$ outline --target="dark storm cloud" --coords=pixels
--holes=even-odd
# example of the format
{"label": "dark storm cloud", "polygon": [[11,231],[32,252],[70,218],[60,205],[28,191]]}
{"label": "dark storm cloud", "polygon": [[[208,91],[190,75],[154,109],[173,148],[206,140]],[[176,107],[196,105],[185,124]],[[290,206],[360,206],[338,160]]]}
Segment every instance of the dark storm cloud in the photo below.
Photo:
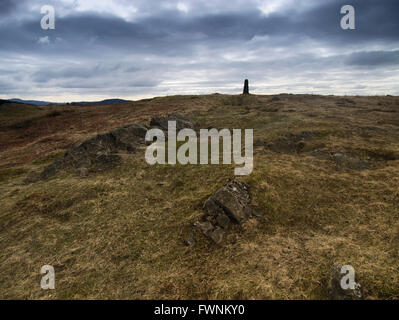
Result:
{"label": "dark storm cloud", "polygon": [[0,81],[0,93],[7,93],[7,90],[11,89],[12,87],[8,82],[4,81]]}
{"label": "dark storm cloud", "polygon": [[[12,79],[0,71],[0,83],[9,88],[31,87],[44,88],[81,88],[83,94],[85,88],[109,88],[110,92],[125,92],[129,86],[133,87],[156,88],[160,90],[174,90],[172,82],[179,80],[192,87],[204,88],[215,87],[226,91],[236,89],[236,81],[248,76],[255,81],[272,81],[280,76],[280,84],[263,85],[263,88],[284,88],[284,82],[296,81],[296,87],[336,88],[340,77],[327,73],[332,69],[348,72],[348,67],[353,71],[353,80],[357,69],[380,68],[399,65],[398,51],[399,45],[399,0],[353,0],[348,3],[336,0],[310,1],[311,5],[302,8],[293,1],[281,9],[266,14],[253,2],[242,2],[242,6],[225,0],[225,10],[208,10],[204,3],[193,2],[193,8],[184,12],[176,8],[162,7],[158,1],[143,1],[139,7],[137,16],[129,20],[117,15],[118,11],[110,12],[87,10],[75,10],[77,0],[70,9],[66,3],[62,9],[54,2],[57,15],[55,30],[44,31],[40,27],[40,6],[29,12],[24,11],[25,6],[15,5],[16,1],[3,0],[0,4],[0,10],[7,15],[7,23],[0,23],[0,69],[8,70],[9,65],[14,66]],[[346,4],[354,5],[356,12],[356,30],[342,30],[340,26],[340,8]],[[140,14],[141,8],[145,8],[144,13]],[[364,87],[352,86],[360,90]]]}
{"label": "dark storm cloud", "polygon": [[19,1],[11,0],[1,0],[0,3],[0,16],[6,15],[9,14],[16,9],[19,3],[17,2]]}
{"label": "dark storm cloud", "polygon": [[39,82],[47,82],[54,79],[59,79],[82,78],[88,78],[102,75],[106,73],[116,72],[120,68],[119,64],[113,65],[103,65],[99,64],[93,67],[77,66],[71,66],[61,67],[56,70],[48,70],[46,69],[37,71],[33,75],[34,81]]}
{"label": "dark storm cloud", "polygon": [[399,65],[399,51],[375,51],[371,52],[360,52],[352,53],[348,58],[346,62],[348,65],[363,66],[374,67],[372,66],[391,65]]}
{"label": "dark storm cloud", "polygon": [[3,49],[20,50],[43,50],[41,46],[34,45],[41,36],[50,35],[52,41],[57,38],[65,40],[64,45],[60,42],[57,47],[47,47],[44,49],[50,53],[89,49],[98,45],[109,49],[132,50],[157,54],[184,55],[191,52],[198,43],[218,47],[237,42],[243,43],[257,36],[269,36],[271,43],[290,45],[295,39],[299,41],[305,37],[333,45],[352,45],[365,42],[399,40],[399,20],[397,16],[399,9],[399,1],[387,0],[383,1],[357,0],[351,2],[356,7],[357,29],[352,31],[344,31],[339,27],[341,2],[329,0],[319,4],[309,10],[298,13],[291,10],[271,14],[266,16],[257,8],[233,12],[190,16],[175,10],[164,11],[129,22],[119,17],[94,14],[81,14],[57,18],[57,29],[49,33],[41,30],[39,26],[40,19],[25,22],[17,28],[11,24],[3,28],[2,37]]}
{"label": "dark storm cloud", "polygon": [[[302,20],[298,24],[302,34],[307,34],[310,36],[325,41],[337,41],[342,44],[352,44],[376,41],[399,41],[399,21],[398,17],[399,7],[399,1],[393,0],[386,0],[382,1],[374,0],[354,0],[347,2],[330,0],[325,2],[306,12],[298,19]],[[355,8],[356,18],[356,30],[347,31],[343,31],[338,22],[341,18],[340,9],[345,4],[350,4]]]}

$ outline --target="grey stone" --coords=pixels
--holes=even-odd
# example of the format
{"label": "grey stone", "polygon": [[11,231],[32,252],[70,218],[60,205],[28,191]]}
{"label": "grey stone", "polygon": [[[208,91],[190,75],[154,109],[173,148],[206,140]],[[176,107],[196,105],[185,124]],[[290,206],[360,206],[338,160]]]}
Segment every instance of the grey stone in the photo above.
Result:
{"label": "grey stone", "polygon": [[231,224],[231,222],[229,218],[226,214],[222,213],[221,213],[216,217],[216,221],[218,225],[224,229],[229,229]]}
{"label": "grey stone", "polygon": [[165,117],[156,117],[152,118],[150,122],[150,126],[153,128],[158,128],[164,131],[165,135],[166,136],[168,129],[168,122],[171,121],[176,121],[176,130],[179,131],[186,128],[190,129],[194,129],[195,126],[193,122],[189,119],[179,114],[175,113]]}
{"label": "grey stone", "polygon": [[192,229],[190,233],[189,233],[187,237],[184,241],[185,245],[188,246],[193,246],[195,243],[194,235],[194,231]]}
{"label": "grey stone", "polygon": [[233,181],[216,191],[210,198],[220,207],[221,207],[231,220],[236,223],[242,223],[250,218],[251,214],[250,205],[250,198],[249,193],[245,185],[237,180],[233,180]]}
{"label": "grey stone", "polygon": [[371,165],[367,162],[363,160],[359,159],[340,153],[336,153],[332,155],[332,157],[333,161],[340,166],[343,167],[354,170],[363,170],[369,168]]}
{"label": "grey stone", "polygon": [[145,145],[145,137],[147,129],[144,125],[137,123],[120,128],[112,130],[107,133],[100,134],[87,140],[82,143],[67,150],[63,159],[59,159],[53,162],[44,168],[40,175],[40,179],[47,179],[53,176],[62,169],[73,168],[79,169],[84,168],[88,169],[94,166],[99,169],[104,169],[113,166],[121,161],[121,157],[117,154],[122,151],[130,153]]}
{"label": "grey stone", "polygon": [[215,228],[214,227],[211,222],[207,221],[202,221],[204,222],[196,222],[194,225],[200,229],[205,235],[208,235],[210,231],[211,231]]}
{"label": "grey stone", "polygon": [[227,230],[230,229],[232,223],[240,224],[244,222],[252,216],[252,212],[253,210],[250,204],[250,197],[248,188],[245,184],[236,180],[228,180],[226,185],[220,188],[205,201],[203,207],[205,214],[200,221],[195,223],[195,226],[201,230],[203,234],[217,244],[221,243]]}
{"label": "grey stone", "polygon": [[204,203],[203,208],[206,213],[211,216],[216,216],[219,214],[224,214],[224,212],[222,208],[214,201],[212,197],[209,197]]}
{"label": "grey stone", "polygon": [[209,233],[208,235],[211,240],[216,244],[220,244],[222,242],[225,232],[224,230],[218,227],[216,229],[210,232]]}
{"label": "grey stone", "polygon": [[84,167],[80,168],[79,168],[78,172],[79,171],[80,178],[81,177],[87,177],[88,173],[88,169]]}

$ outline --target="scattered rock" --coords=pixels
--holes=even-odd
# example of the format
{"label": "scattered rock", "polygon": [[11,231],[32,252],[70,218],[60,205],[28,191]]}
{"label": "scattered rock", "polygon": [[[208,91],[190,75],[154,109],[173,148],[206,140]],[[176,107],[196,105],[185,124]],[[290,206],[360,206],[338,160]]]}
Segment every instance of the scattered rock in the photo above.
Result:
{"label": "scattered rock", "polygon": [[204,235],[211,239],[214,243],[219,244],[221,243],[227,230],[229,230],[232,224],[241,224],[243,223],[253,216],[254,211],[250,204],[250,196],[248,188],[245,184],[237,180],[228,180],[227,184],[219,189],[208,198],[204,203],[203,207],[205,214],[201,221],[196,222],[194,226],[201,230]]}
{"label": "scattered rock", "polygon": [[224,214],[224,210],[219,206],[217,204],[210,196],[204,203],[203,208],[205,212],[209,215],[213,216],[217,216],[219,214]]}
{"label": "scattered rock", "polygon": [[362,292],[361,285],[357,282],[354,289],[346,289],[346,290],[341,287],[341,279],[345,276],[341,272],[342,265],[336,265],[331,268],[330,272],[330,276],[328,288],[329,300],[362,300]]}
{"label": "scattered rock", "polygon": [[303,153],[305,155],[309,155],[321,160],[328,160],[333,161],[337,165],[342,168],[353,170],[364,170],[370,168],[371,164],[369,162],[356,158],[347,155],[342,153],[338,153],[330,152],[322,150],[316,150],[312,151]]}
{"label": "scattered rock", "polygon": [[399,160],[399,152],[395,152],[394,150],[374,149],[375,150],[366,150],[365,152],[369,157],[370,158],[376,161],[392,161]]}
{"label": "scattered rock", "polygon": [[283,137],[273,142],[266,145],[267,148],[274,152],[281,153],[300,153],[304,149],[306,145],[306,141],[311,140],[319,134],[318,132],[304,131],[298,134],[287,133],[283,135]]}
{"label": "scattered rock", "polygon": [[273,102],[277,102],[281,101],[281,98],[278,96],[274,96],[271,101]]}
{"label": "scattered rock", "polygon": [[222,242],[225,232],[222,228],[218,227],[215,228],[215,229],[208,234],[209,238],[216,244],[220,244]]}
{"label": "scattered rock", "polygon": [[184,242],[186,246],[193,246],[195,243],[194,234],[194,230],[191,230],[187,237],[184,241]]}
{"label": "scattered rock", "polygon": [[42,172],[38,175],[38,180],[44,180],[49,178],[53,176],[60,170],[64,168],[65,166],[63,159],[57,159],[44,168]]}
{"label": "scattered rock", "polygon": [[248,189],[244,184],[234,179],[233,181],[224,186],[216,191],[207,201],[214,202],[214,205],[219,207],[218,211],[214,212],[209,212],[207,213],[213,216],[216,212],[219,216],[221,208],[227,216],[235,223],[241,223],[247,220],[251,215],[250,202],[250,198],[249,194]]}
{"label": "scattered rock", "polygon": [[366,169],[370,167],[369,163],[360,159],[354,158],[341,153],[335,153],[333,154],[332,155],[332,160],[340,166],[343,167],[354,170],[362,170]]}
{"label": "scattered rock", "polygon": [[222,227],[222,228],[226,230],[230,228],[231,224],[231,222],[229,218],[226,214],[222,213],[221,213],[217,215],[216,220],[217,224]]}
{"label": "scattered rock", "polygon": [[79,169],[79,173],[80,177],[87,177],[88,173],[88,169],[84,167],[80,168]]}
{"label": "scattered rock", "polygon": [[167,134],[168,128],[168,121],[176,121],[176,130],[179,131],[185,128],[194,129],[194,123],[189,119],[179,114],[175,113],[170,115],[166,117],[155,117],[151,119],[150,124],[151,127],[158,128],[164,131],[165,134]]}
{"label": "scattered rock", "polygon": [[310,151],[302,154],[312,156],[320,160],[331,160],[331,153],[327,151],[321,150],[314,150],[312,151]]}
{"label": "scattered rock", "polygon": [[197,222],[193,225],[199,228],[205,235],[208,235],[210,231],[211,231],[215,228],[214,227],[211,222],[207,221],[203,221],[205,222]]}
{"label": "scattered rock", "polygon": [[357,103],[353,100],[348,98],[341,98],[337,100],[336,103],[339,106],[345,106],[349,104],[351,105],[355,105]]}

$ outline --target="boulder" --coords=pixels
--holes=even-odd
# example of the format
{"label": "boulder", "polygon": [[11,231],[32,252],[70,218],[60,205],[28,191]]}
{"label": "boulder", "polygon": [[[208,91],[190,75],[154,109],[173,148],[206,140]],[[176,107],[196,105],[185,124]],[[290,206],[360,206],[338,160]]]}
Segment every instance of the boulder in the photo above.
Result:
{"label": "boulder", "polygon": [[245,184],[237,180],[228,180],[228,183],[215,192],[204,202],[203,207],[205,214],[202,218],[202,220],[195,223],[194,226],[201,230],[203,234],[217,244],[221,243],[227,231],[231,226],[233,224],[241,224],[248,220],[252,216],[253,210],[250,204],[250,196],[248,188]]}
{"label": "boulder", "polygon": [[[207,211],[211,215],[219,215],[222,211],[235,223],[241,223],[249,219],[251,215],[251,210],[249,205],[250,199],[248,188],[242,183],[234,179],[233,181],[224,186],[216,191],[207,201],[207,209],[209,210],[210,207],[218,207],[218,210]],[[213,202],[212,206],[209,205],[209,202]]]}

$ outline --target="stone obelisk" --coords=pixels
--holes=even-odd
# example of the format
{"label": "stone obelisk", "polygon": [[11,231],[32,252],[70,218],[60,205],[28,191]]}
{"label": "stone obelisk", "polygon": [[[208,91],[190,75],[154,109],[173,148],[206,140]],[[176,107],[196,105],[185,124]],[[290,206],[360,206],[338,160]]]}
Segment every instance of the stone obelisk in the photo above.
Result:
{"label": "stone obelisk", "polygon": [[245,79],[244,84],[243,94],[249,94],[249,83],[248,79]]}

